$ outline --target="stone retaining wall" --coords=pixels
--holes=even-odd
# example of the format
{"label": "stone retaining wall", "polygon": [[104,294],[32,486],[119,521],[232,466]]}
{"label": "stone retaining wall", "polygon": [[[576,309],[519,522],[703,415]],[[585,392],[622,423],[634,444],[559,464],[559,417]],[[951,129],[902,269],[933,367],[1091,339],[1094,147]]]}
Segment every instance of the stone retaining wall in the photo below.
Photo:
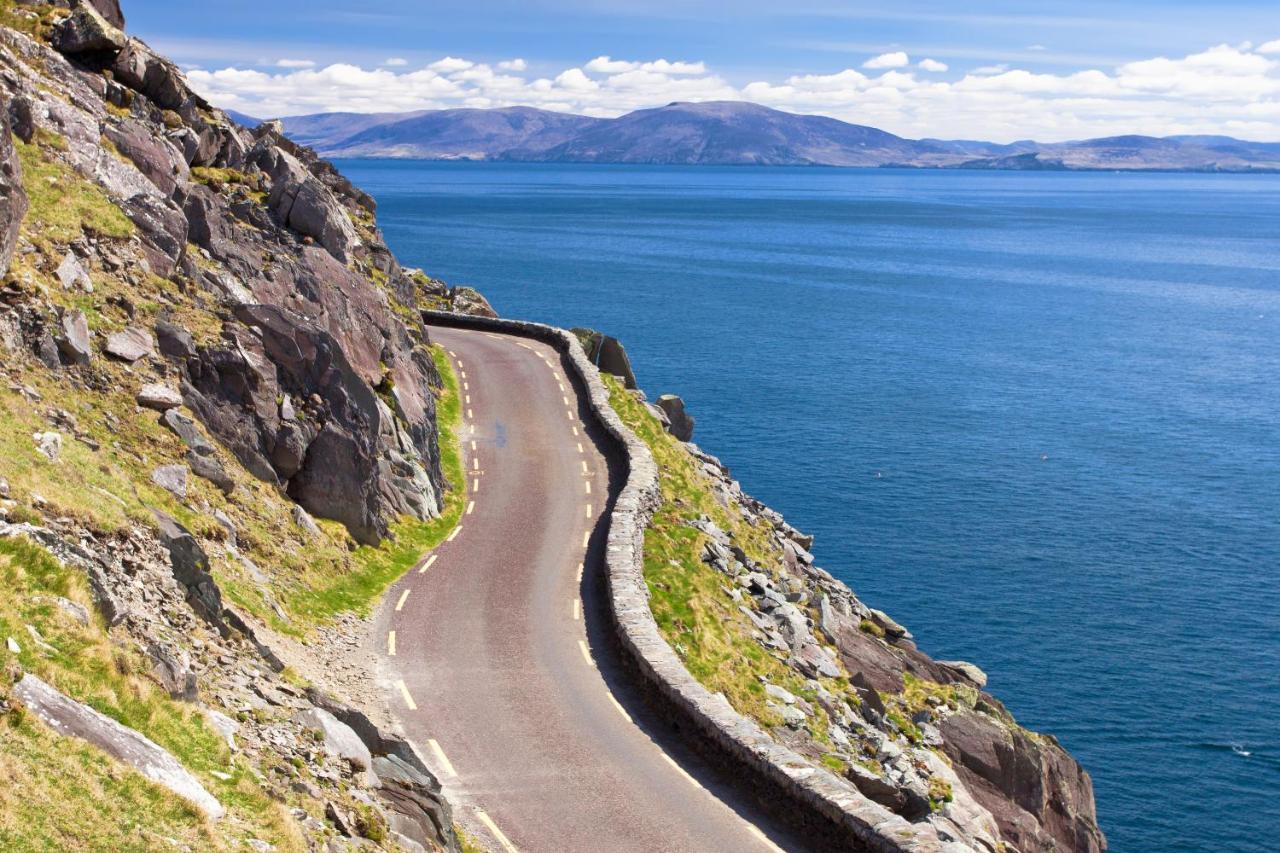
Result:
{"label": "stone retaining wall", "polygon": [[736,712],[721,694],[713,694],[692,677],[661,634],[649,606],[648,591],[643,576],[643,540],[645,529],[660,501],[658,468],[647,445],[628,429],[609,403],[609,392],[572,333],[542,324],[429,311],[422,313],[428,324],[518,335],[547,343],[559,350],[587,394],[592,414],[617,444],[627,464],[627,476],[609,519],[605,563],[611,615],[618,641],[630,667],[644,682],[645,689],[680,728],[696,733],[701,749],[737,772],[775,811],[804,813],[790,815],[821,838],[843,849],[881,851],[939,851],[943,845],[930,824],[913,824],[864,796],[850,783],[778,743],[755,722]]}

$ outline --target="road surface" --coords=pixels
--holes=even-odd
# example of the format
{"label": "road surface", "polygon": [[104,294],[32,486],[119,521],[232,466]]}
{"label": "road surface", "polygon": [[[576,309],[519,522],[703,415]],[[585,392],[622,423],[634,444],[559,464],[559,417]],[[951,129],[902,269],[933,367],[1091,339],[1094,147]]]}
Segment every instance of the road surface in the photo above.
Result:
{"label": "road surface", "polygon": [[433,327],[431,336],[449,351],[461,385],[467,502],[460,528],[388,593],[375,629],[390,706],[408,737],[441,779],[463,822],[504,851],[763,851],[801,848],[669,734],[628,684],[610,642],[600,555],[605,534],[602,518],[623,474],[599,449],[605,446],[554,348],[511,336]]}

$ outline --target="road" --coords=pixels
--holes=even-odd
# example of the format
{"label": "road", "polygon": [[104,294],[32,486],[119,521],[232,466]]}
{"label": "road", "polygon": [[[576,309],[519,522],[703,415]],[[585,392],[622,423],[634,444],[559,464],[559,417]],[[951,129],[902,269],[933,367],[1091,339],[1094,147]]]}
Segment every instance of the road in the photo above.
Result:
{"label": "road", "polygon": [[449,351],[462,383],[467,504],[459,529],[388,592],[375,627],[390,706],[408,737],[440,777],[464,824],[477,830],[495,850],[514,851],[760,851],[801,848],[670,735],[627,682],[609,638],[600,554],[605,533],[601,520],[623,472],[611,467],[581,396],[551,346],[516,337],[433,327],[431,336]]}

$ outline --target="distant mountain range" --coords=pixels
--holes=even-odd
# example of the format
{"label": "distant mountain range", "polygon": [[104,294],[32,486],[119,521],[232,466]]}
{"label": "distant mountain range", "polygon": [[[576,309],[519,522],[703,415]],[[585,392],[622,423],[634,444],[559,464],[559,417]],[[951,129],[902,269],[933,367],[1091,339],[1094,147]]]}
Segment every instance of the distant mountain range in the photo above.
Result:
{"label": "distant mountain range", "polygon": [[[1008,144],[930,139],[910,140],[877,129],[819,116],[792,114],[745,102],[678,103],[636,111],[610,120],[521,107],[494,109],[457,109],[377,114],[331,113],[283,118],[285,132],[295,141],[314,148],[327,157],[407,158],[413,159],[707,165],[804,165],[1022,170],[1145,170],[1241,172],[1280,171],[1280,143],[1249,142],[1222,136],[1177,136],[1160,138],[1134,135],[1058,143],[1016,142]],[[239,116],[246,124],[256,122],[248,116]]]}

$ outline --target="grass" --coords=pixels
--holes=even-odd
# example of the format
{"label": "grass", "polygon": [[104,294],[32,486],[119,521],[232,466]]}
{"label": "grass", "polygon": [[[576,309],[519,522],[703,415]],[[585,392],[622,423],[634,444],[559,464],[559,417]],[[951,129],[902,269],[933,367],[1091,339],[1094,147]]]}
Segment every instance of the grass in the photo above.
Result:
{"label": "grass", "polygon": [[318,622],[344,611],[366,614],[386,588],[412,567],[425,552],[437,546],[459,522],[465,501],[464,476],[458,432],[462,420],[458,380],[444,350],[438,346],[432,346],[431,355],[443,382],[437,402],[437,422],[439,430],[442,468],[449,488],[443,495],[441,513],[437,518],[426,521],[404,520],[393,527],[393,535],[376,547],[362,546],[355,551],[352,570],[338,575],[328,572],[314,579],[314,584],[289,597],[286,607],[311,622]]}
{"label": "grass", "polygon": [[[734,708],[768,728],[782,725],[782,717],[769,707],[760,676],[806,699],[817,698],[798,674],[753,638],[753,626],[724,588],[731,582],[700,559],[707,537],[687,524],[705,515],[729,534],[752,559],[765,566],[779,564],[782,558],[769,533],[720,503],[710,488],[710,479],[679,442],[667,434],[643,404],[626,390],[616,377],[600,374],[610,392],[611,404],[626,424],[649,446],[659,466],[662,501],[644,535],[644,575],[651,596],[650,606],[662,634],[680,656],[691,674],[710,691],[723,693]],[[828,744],[826,714],[816,706],[807,728],[817,743]],[[848,693],[845,679],[829,679],[825,686],[834,693]]]}
{"label": "grass", "polygon": [[[9,713],[0,729],[0,849],[159,849],[165,836],[178,838],[200,849],[227,849],[225,832],[266,839],[286,850],[302,850],[302,841],[288,815],[271,799],[194,706],[172,700],[145,675],[151,664],[136,647],[114,641],[96,616],[85,627],[57,606],[53,597],[64,597],[95,611],[84,575],[65,567],[38,546],[23,539],[0,540],[0,636],[15,638],[22,650],[17,654],[3,650],[3,671],[30,671],[67,695],[136,730],[170,751],[227,807],[233,818],[213,826],[185,801],[80,741],[59,737],[26,713]],[[41,647],[26,629],[33,625],[49,648]]]}
{"label": "grass", "polygon": [[77,174],[72,168],[46,153],[45,148],[62,149],[67,143],[55,134],[45,133],[45,137],[30,144],[15,139],[23,172],[23,185],[28,194],[29,206],[25,224],[30,234],[38,239],[37,245],[66,244],[78,239],[85,230],[100,236],[121,239],[131,236],[136,228],[124,214],[96,185]]}

